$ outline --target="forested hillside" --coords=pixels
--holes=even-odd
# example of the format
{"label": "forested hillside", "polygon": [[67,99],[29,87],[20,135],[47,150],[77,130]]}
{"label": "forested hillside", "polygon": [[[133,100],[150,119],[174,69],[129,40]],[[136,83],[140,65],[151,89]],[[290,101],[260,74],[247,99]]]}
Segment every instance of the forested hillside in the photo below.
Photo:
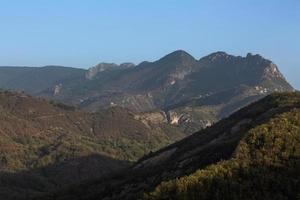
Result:
{"label": "forested hillside", "polygon": [[156,150],[180,139],[185,136],[177,128],[166,123],[158,123],[154,125],[151,121],[141,120],[132,112],[124,108],[114,107],[94,113],[89,113],[73,107],[32,97],[23,93],[0,91],[0,197],[7,199],[33,195],[53,190],[91,178],[102,177],[127,166],[149,152]]}
{"label": "forested hillside", "polygon": [[299,198],[300,178],[300,109],[298,108],[289,112],[278,115],[267,122],[251,129],[247,132],[245,137],[239,144],[233,156],[233,158],[227,161],[221,161],[204,169],[199,170],[190,175],[162,183],[152,192],[144,195],[146,200],[182,200],[186,199],[191,200],[204,199],[236,200],[245,199],[253,200],[262,199],[268,200],[281,199],[295,199]]}
{"label": "forested hillside", "polygon": [[147,155],[130,168],[104,180],[94,179],[73,187],[61,190],[42,197],[43,199],[52,200],[84,199],[88,200],[105,199],[114,200],[123,199],[127,200],[138,199],[200,199],[296,199],[299,195],[299,187],[300,179],[299,174],[300,146],[300,93],[275,93],[242,109],[212,126],[158,151]]}

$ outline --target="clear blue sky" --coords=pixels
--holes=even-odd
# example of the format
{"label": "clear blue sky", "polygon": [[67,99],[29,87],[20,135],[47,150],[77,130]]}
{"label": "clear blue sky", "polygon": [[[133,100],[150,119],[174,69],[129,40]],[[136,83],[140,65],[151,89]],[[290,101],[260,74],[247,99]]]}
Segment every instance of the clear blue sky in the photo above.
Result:
{"label": "clear blue sky", "polygon": [[274,61],[294,86],[300,89],[300,0],[294,0],[118,0],[0,0],[0,65],[16,65],[39,66],[52,64],[87,68],[103,61],[120,63],[129,61],[138,63],[144,60],[152,61],[176,49],[183,49],[198,58],[215,51],[221,50],[236,55],[244,55],[248,52],[258,53]]}

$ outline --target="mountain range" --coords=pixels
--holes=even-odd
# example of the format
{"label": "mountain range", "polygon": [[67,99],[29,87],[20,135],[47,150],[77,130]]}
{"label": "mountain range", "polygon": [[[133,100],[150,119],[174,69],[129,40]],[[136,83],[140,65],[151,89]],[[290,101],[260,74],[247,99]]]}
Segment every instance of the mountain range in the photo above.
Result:
{"label": "mountain range", "polygon": [[[183,50],[179,50],[165,56],[154,62],[143,62],[137,65],[130,63],[117,64],[111,63],[101,63],[88,69],[81,69],[58,66],[34,67],[0,67],[0,115],[0,197],[6,199],[91,199],[125,199],[249,199],[270,199],[274,193],[280,199],[291,199],[298,195],[296,191],[299,186],[299,120],[300,96],[287,81],[273,62],[258,55],[248,54],[244,57],[229,55],[224,52],[213,53],[198,60]],[[253,198],[247,197],[254,192]],[[279,180],[273,185],[275,178]]]}
{"label": "mountain range", "polygon": [[249,53],[246,57],[228,55],[224,52],[213,53],[198,60],[183,50],[179,50],[169,54],[154,62],[143,62],[137,65],[130,63],[124,63],[119,65],[112,63],[101,63],[87,70],[54,66],[49,66],[40,68],[24,67],[0,67],[0,87],[5,89],[22,90],[32,95],[42,97],[78,107],[93,112],[113,106],[124,107],[136,112],[151,113],[163,112],[168,122],[179,126],[185,134],[189,134],[212,124],[242,107],[273,92],[293,91],[292,86],[288,83],[275,64],[259,55],[253,55]]}

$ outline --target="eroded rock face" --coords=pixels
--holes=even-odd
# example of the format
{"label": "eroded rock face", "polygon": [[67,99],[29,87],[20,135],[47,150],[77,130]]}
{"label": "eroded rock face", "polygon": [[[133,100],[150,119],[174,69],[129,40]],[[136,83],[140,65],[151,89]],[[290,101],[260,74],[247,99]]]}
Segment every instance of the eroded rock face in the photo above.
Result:
{"label": "eroded rock face", "polygon": [[135,118],[142,121],[145,125],[150,126],[150,124],[155,124],[168,123],[167,117],[165,113],[166,112],[160,111],[156,111],[158,112],[150,112],[137,114],[136,113]]}
{"label": "eroded rock face", "polygon": [[60,82],[60,84],[54,86],[53,93],[54,96],[59,95],[60,91],[61,92],[63,86]]}
{"label": "eroded rock face", "polygon": [[269,75],[270,76],[274,77],[281,78],[285,79],[283,75],[281,73],[278,68],[275,64],[271,62],[269,66],[269,68],[268,66],[265,70],[265,73]]}
{"label": "eroded rock face", "polygon": [[167,111],[168,123],[181,128],[182,131],[188,135],[193,133],[197,131],[208,127],[215,123],[218,119],[217,111],[218,109],[214,107],[201,107],[194,106],[196,107],[182,107]]}
{"label": "eroded rock face", "polygon": [[119,65],[118,65],[114,63],[99,63],[99,64],[93,67],[89,68],[87,72],[86,73],[86,79],[92,80],[90,79],[92,79],[99,73],[107,70],[124,69],[136,66],[132,63],[123,63]]}
{"label": "eroded rock face", "polygon": [[94,77],[100,72],[102,72],[109,69],[113,69],[117,67],[118,67],[118,65],[113,63],[101,63],[89,69],[86,74],[86,78],[91,80]]}
{"label": "eroded rock face", "polygon": [[177,125],[180,123],[180,120],[183,115],[184,114],[179,114],[173,111],[169,111],[168,114],[168,120],[170,124]]}

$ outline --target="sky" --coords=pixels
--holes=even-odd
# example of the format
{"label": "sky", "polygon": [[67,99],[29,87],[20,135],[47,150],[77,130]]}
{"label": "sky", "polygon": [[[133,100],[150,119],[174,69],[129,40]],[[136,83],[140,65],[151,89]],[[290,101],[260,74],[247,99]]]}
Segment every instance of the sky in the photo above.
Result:
{"label": "sky", "polygon": [[22,0],[0,0],[0,66],[32,66],[59,65],[86,68],[93,66],[100,62],[133,62],[137,64],[145,60],[153,61],[177,49],[182,49],[190,53],[197,59],[201,57],[216,51],[224,51],[230,54],[245,56],[248,52],[260,54],[274,62],[296,89],[300,89],[300,0],[294,0],[157,0]]}

